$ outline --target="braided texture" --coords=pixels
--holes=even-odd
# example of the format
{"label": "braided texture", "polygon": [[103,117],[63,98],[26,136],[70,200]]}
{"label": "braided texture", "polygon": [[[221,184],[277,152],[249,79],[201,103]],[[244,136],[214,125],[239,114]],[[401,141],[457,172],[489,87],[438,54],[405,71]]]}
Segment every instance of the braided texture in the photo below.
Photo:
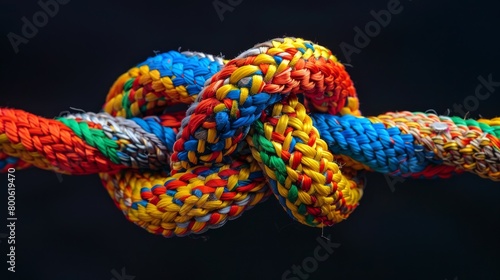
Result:
{"label": "braided texture", "polygon": [[296,38],[278,38],[255,46],[231,60],[195,52],[169,52],[149,58],[119,77],[111,88],[100,113],[70,113],[55,119],[47,119],[16,109],[0,108],[0,170],[4,172],[10,168],[25,168],[30,165],[66,174],[89,174],[98,173],[107,191],[126,218],[152,233],[169,237],[186,235],[220,227],[273,194],[290,217],[303,224],[315,227],[331,226],[347,218],[358,205],[363,193],[364,182],[358,171],[373,171],[394,176],[420,178],[447,178],[467,171],[495,181],[500,180],[500,118],[472,120],[414,112],[390,112],[374,117],[362,117],[355,89],[346,69],[329,50],[312,42]]}

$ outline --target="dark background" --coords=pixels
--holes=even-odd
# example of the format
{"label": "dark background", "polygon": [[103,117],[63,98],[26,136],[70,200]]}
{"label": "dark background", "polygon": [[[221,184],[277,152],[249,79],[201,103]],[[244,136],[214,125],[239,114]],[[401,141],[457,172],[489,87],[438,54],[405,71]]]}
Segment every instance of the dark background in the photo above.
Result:
{"label": "dark background", "polygon": [[[22,17],[30,18],[42,8],[34,1],[4,1],[0,9],[1,33],[0,106],[14,107],[51,118],[72,107],[98,112],[110,86],[119,75],[158,51],[193,50],[233,57],[257,43],[285,35],[306,38],[329,48],[343,61],[348,61],[340,47],[341,41],[354,45],[354,27],[364,28],[373,18],[369,11],[387,9],[387,1],[327,1],[281,2],[244,0],[231,11],[225,12],[221,21],[211,1],[72,1],[60,7],[59,12],[15,53],[7,37],[9,31],[21,35]],[[16,274],[10,273],[0,279],[117,279],[112,272],[123,270],[137,279],[280,279],[284,271],[312,256],[322,231],[292,223],[273,197],[220,229],[207,232],[203,238],[165,238],[153,235],[127,221],[112,203],[97,176],[62,176],[62,182],[54,173],[35,169],[16,171],[16,210],[18,219],[16,230]],[[369,174],[367,187],[361,204],[349,219],[325,231],[332,241],[342,245],[325,261],[307,279],[500,279],[500,189],[498,183],[469,174],[446,180],[408,180],[395,183],[393,192],[383,174]],[[359,53],[351,56],[349,71],[357,89],[364,115],[373,115],[396,110],[424,111],[432,109],[441,114],[473,95],[480,75],[500,82],[499,27],[498,7],[491,1],[451,1],[409,0],[400,2],[404,10],[392,16],[391,22]],[[470,113],[470,117],[493,117],[499,115],[500,88]],[[3,238],[0,260],[6,259],[7,245]],[[6,209],[7,190],[0,194]],[[8,265],[2,261],[2,274]]]}

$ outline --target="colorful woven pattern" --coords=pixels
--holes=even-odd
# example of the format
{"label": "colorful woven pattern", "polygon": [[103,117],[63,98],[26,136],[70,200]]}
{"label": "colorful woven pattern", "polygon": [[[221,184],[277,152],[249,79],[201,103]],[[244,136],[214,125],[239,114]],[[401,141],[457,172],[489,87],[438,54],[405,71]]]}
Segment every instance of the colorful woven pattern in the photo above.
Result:
{"label": "colorful woven pattern", "polygon": [[11,167],[24,168],[30,165],[67,174],[99,174],[109,194],[128,219],[151,232],[168,237],[199,233],[221,226],[227,221],[238,217],[244,212],[273,194],[288,214],[295,220],[313,227],[330,226],[347,218],[358,205],[363,193],[364,183],[358,171],[373,171],[394,176],[421,178],[445,178],[467,171],[495,181],[500,180],[500,118],[472,120],[415,112],[386,113],[375,117],[362,117],[354,85],[344,67],[328,49],[305,40],[294,38],[278,38],[255,46],[231,60],[194,52],[171,52],[155,55],[119,77],[109,92],[102,112],[69,114],[55,119],[47,119],[14,109],[0,109],[0,170],[4,171]]}

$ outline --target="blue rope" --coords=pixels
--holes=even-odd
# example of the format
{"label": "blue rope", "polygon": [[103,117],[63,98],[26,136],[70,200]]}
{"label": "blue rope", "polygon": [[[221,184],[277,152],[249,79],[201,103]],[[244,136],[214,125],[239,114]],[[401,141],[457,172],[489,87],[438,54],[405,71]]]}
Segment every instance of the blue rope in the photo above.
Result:
{"label": "blue rope", "polygon": [[375,171],[396,176],[408,177],[414,173],[422,172],[426,166],[432,163],[439,164],[439,162],[430,160],[434,157],[433,151],[425,151],[422,145],[415,144],[414,137],[410,134],[404,134],[396,127],[387,128],[381,123],[372,123],[368,118],[346,115],[341,117],[324,114],[312,114],[313,123],[320,133],[321,137],[328,144],[330,151],[334,154],[342,154],[366,165]]}

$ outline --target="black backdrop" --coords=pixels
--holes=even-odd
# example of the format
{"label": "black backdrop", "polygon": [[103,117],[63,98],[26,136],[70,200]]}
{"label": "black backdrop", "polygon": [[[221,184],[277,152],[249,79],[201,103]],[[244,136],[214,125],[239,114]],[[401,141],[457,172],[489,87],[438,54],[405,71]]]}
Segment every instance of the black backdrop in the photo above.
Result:
{"label": "black backdrop", "polygon": [[[60,1],[59,9],[45,24],[39,22],[38,32],[19,45],[17,54],[9,39],[9,32],[22,36],[23,17],[31,20],[42,7],[35,1],[4,1],[1,8],[1,73],[0,106],[16,107],[50,118],[72,107],[88,111],[98,111],[112,82],[130,67],[159,51],[182,48],[233,57],[257,43],[283,35],[307,38],[328,47],[343,61],[352,64],[348,69],[356,85],[364,116],[398,110],[423,111],[431,109],[443,115],[450,109],[455,116],[453,105],[467,102],[471,118],[499,116],[500,89],[480,100],[474,97],[479,75],[500,82],[499,25],[498,8],[489,1],[452,1],[406,0],[392,7],[391,22],[379,30],[371,29],[373,38],[349,56],[341,46],[355,46],[356,26],[362,29],[374,19],[370,11],[377,12],[395,3],[390,1],[313,1],[297,2],[283,1],[219,0],[216,6],[233,5],[219,17],[212,1],[73,1]],[[127,221],[112,203],[97,176],[58,176],[48,171],[31,169],[17,172],[16,273],[7,273],[7,264],[3,260],[1,267],[8,279],[280,279],[292,266],[306,264],[302,274],[290,275],[288,279],[500,279],[500,205],[500,189],[497,183],[468,174],[445,180],[417,180],[393,181],[392,186],[382,174],[369,174],[366,191],[359,207],[348,220],[325,230],[332,242],[339,244],[327,259],[311,267],[321,231],[292,223],[273,197],[220,229],[207,232],[203,238],[164,238],[152,235]],[[6,174],[3,178],[2,204],[7,207]],[[0,245],[2,260],[6,259],[7,245],[5,237]],[[8,230],[0,227],[0,234]]]}

